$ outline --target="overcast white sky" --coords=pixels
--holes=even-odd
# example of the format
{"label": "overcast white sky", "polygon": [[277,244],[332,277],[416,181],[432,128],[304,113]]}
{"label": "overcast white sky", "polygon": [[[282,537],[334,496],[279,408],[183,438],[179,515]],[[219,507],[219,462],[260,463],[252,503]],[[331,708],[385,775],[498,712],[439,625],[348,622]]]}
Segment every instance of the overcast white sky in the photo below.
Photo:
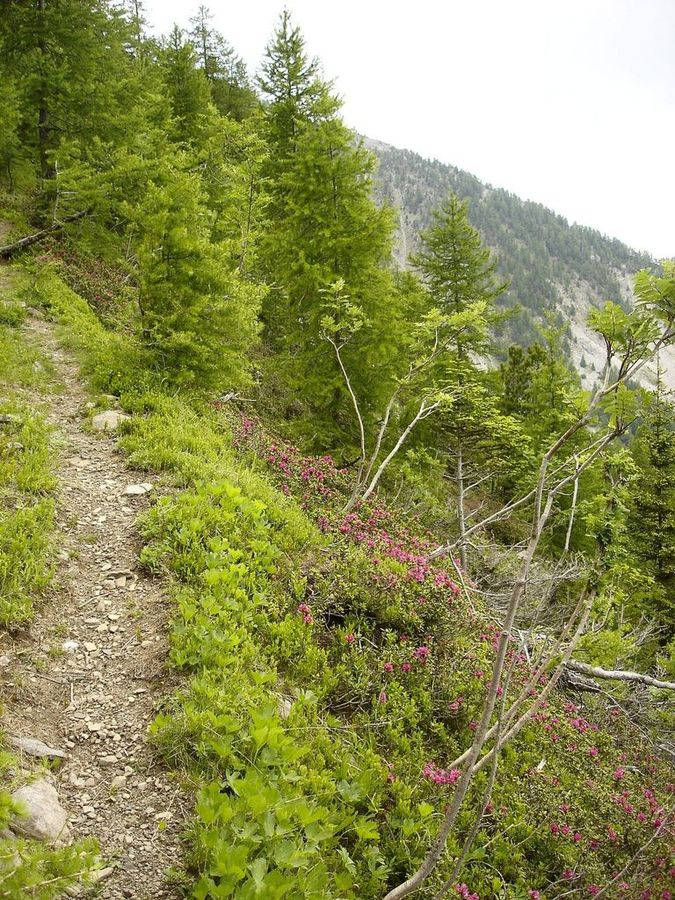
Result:
{"label": "overcast white sky", "polygon": [[[540,202],[582,224],[589,225],[658,256],[675,257],[675,0],[410,0],[291,0],[286,4],[304,32],[309,51],[319,57],[345,101],[344,118],[350,126],[370,136],[464,168],[492,184]],[[236,3],[211,0],[215,24],[255,72],[284,0],[246,0]],[[155,30],[166,31],[174,21],[184,25],[199,3],[186,0],[146,0],[147,17]]]}

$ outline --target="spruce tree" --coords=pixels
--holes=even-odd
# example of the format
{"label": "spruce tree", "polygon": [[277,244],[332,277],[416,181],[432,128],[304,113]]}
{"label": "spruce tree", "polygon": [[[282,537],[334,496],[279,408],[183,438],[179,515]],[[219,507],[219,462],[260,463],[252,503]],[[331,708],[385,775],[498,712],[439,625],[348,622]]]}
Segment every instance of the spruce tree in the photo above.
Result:
{"label": "spruce tree", "polygon": [[639,471],[633,503],[632,530],[634,543],[658,587],[651,599],[652,613],[658,616],[659,621],[672,623],[667,636],[672,637],[675,618],[675,412],[669,391],[665,388],[661,368],[659,364],[654,392],[647,408],[635,443],[634,454]]}
{"label": "spruce tree", "polygon": [[369,325],[345,352],[362,360],[357,388],[367,410],[376,407],[384,379],[371,382],[368,374],[378,367],[367,365],[364,356],[388,355],[399,302],[391,274],[385,269],[391,254],[393,222],[390,210],[376,207],[371,194],[375,160],[339,118],[340,103],[320,77],[318,62],[307,55],[303,37],[284,11],[275,38],[269,43],[259,82],[266,96],[265,121],[269,155],[265,171],[269,186],[268,227],[260,248],[260,276],[271,286],[262,310],[267,341],[278,355],[274,363],[276,375],[294,397],[294,405],[311,409],[311,426],[317,443],[334,444],[352,414],[340,370],[320,337],[326,290],[340,279],[350,300],[361,308]]}
{"label": "spruce tree", "polygon": [[491,305],[506,289],[508,283],[497,276],[497,262],[489,248],[484,245],[480,233],[469,222],[468,203],[462,201],[454,194],[450,194],[438,209],[434,211],[432,224],[421,234],[421,249],[412,259],[413,264],[420,272],[436,305],[445,312],[460,312],[479,300]]}
{"label": "spruce tree", "polygon": [[200,5],[196,13],[190,20],[189,36],[196,52],[197,64],[204,74],[210,87],[212,99],[220,114],[242,120],[252,113],[258,105],[256,96],[249,83],[245,64],[222,34],[215,29],[212,24],[213,15],[205,5]]}

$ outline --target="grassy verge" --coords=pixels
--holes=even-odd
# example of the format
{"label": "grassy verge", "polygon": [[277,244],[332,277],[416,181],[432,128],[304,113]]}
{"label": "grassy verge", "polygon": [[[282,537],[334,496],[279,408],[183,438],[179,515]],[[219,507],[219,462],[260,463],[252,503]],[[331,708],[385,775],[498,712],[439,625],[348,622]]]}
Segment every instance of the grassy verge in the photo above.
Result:
{"label": "grassy verge", "polygon": [[[428,846],[456,773],[445,767],[470,740],[494,654],[495,631],[481,610],[473,610],[446,568],[425,563],[426,537],[382,503],[346,517],[340,512],[347,480],[329,458],[309,459],[265,433],[253,420],[226,415],[193,398],[173,394],[150,372],[133,340],[105,329],[87,306],[52,273],[43,270],[35,283],[36,296],[65,328],[69,343],[80,355],[96,389],[116,393],[132,416],[120,441],[134,465],[170,474],[184,490],[158,502],[144,520],[144,565],[171,574],[175,592],[171,662],[184,676],[182,689],[167,701],[153,728],[153,739],[169,764],[183,770],[198,786],[192,829],[194,897],[376,898],[416,867]],[[491,804],[460,880],[483,898],[557,897],[573,889],[578,896],[592,896],[659,830],[668,802],[668,774],[635,735],[602,728],[592,717],[601,714],[556,697],[505,751]],[[666,841],[658,835],[630,872],[630,896],[667,887]],[[444,864],[429,885],[429,897],[449,875],[485,782],[479,775]],[[517,693],[527,675],[526,663],[515,657],[511,690]]]}
{"label": "grassy verge", "polygon": [[[0,296],[0,628],[9,630],[29,624],[35,605],[51,580],[54,547],[54,492],[56,485],[50,462],[49,429],[38,409],[26,398],[49,390],[54,378],[48,361],[29,345],[19,330],[26,310],[13,300],[8,300],[12,284],[4,271]],[[55,849],[30,840],[0,838],[0,898],[42,898],[46,900],[62,896],[65,888],[84,881],[95,857],[91,842]],[[0,788],[0,836],[16,812],[9,788],[17,776],[16,759],[0,749],[0,780],[6,788]]]}

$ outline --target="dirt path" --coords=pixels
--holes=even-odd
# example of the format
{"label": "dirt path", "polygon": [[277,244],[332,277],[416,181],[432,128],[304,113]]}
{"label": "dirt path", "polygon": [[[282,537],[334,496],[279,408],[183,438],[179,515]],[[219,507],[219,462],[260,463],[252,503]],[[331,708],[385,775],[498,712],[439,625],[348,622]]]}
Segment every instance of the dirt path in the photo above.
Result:
{"label": "dirt path", "polygon": [[7,734],[36,738],[69,753],[56,775],[60,800],[70,814],[69,827],[73,837],[96,836],[105,864],[114,868],[99,889],[104,898],[166,898],[180,896],[166,874],[170,867],[180,869],[183,855],[179,838],[185,801],[179,788],[156,764],[144,738],[160,699],[170,691],[165,664],[167,648],[166,624],[170,611],[163,585],[137,570],[139,542],[135,519],[149,503],[147,496],[127,496],[127,486],[154,480],[146,474],[128,470],[111,434],[91,433],[86,426],[86,397],[76,364],[59,348],[50,325],[37,316],[25,323],[26,334],[53,362],[63,387],[41,407],[54,429],[55,470],[59,480],[58,521],[61,543],[59,568],[51,594],[41,606],[28,634],[16,638],[0,635],[0,653],[9,656],[9,665],[2,674],[5,683],[3,727]]}

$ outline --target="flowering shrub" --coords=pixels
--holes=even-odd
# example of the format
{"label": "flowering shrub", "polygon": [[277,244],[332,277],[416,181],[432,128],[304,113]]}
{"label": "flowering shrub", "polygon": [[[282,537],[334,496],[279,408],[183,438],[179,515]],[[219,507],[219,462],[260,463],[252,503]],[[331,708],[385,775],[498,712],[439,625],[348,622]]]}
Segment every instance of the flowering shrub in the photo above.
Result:
{"label": "flowering shrub", "polygon": [[[201,784],[191,836],[194,845],[195,897],[378,897],[412,871],[424,857],[460,771],[449,764],[470,743],[488,683],[499,632],[480,609],[473,611],[461,587],[465,577],[450,561],[431,565],[425,559],[434,537],[379,501],[343,515],[350,478],[329,457],[307,458],[290,445],[270,438],[250,415],[233,422],[226,410],[198,411],[184,400],[157,391],[127,395],[124,404],[135,412],[122,442],[136,464],[170,472],[187,489],[157,503],[145,521],[144,564],[171,572],[177,583],[171,659],[184,678],[181,689],[155,722],[154,739],[169,764],[185,768]],[[638,865],[624,875],[632,896],[660,897],[669,887],[666,811],[673,800],[665,769],[640,737],[597,705],[581,708],[552,694],[501,757],[499,775],[473,848],[453,891],[467,900],[502,898],[548,900],[573,889],[580,898],[601,889],[648,843]],[[443,862],[427,886],[431,897],[448,877],[476,811],[486,776],[482,771],[462,813]],[[511,675],[506,701],[525,684],[529,668],[517,651],[510,651]],[[280,709],[279,694],[292,698],[290,711]]]}

